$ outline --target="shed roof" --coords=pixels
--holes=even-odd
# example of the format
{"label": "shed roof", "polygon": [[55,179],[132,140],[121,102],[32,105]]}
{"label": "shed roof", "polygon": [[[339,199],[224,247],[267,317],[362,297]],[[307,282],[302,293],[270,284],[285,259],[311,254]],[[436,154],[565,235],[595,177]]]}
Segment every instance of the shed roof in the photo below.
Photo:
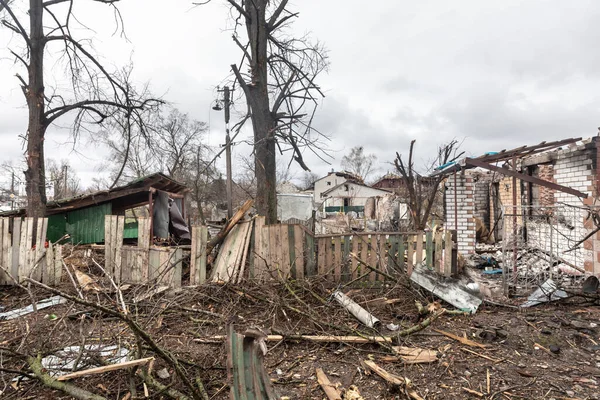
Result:
{"label": "shed roof", "polygon": [[[113,201],[118,201],[121,209],[131,208],[148,201],[148,197],[144,194],[153,189],[177,194],[181,194],[189,190],[185,185],[161,173],[155,173],[137,179],[127,184],[110,189],[84,194],[69,198],[55,200],[47,203],[47,214],[52,215]],[[2,213],[0,215],[21,215],[25,214],[25,209],[20,209]]]}

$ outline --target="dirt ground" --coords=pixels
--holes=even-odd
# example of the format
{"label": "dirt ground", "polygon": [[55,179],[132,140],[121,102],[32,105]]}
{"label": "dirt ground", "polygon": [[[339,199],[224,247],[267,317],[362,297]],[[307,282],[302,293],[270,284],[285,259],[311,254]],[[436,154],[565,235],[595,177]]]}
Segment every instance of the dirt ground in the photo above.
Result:
{"label": "dirt ground", "polygon": [[[278,396],[293,399],[321,399],[326,398],[315,377],[315,368],[322,368],[332,381],[344,389],[355,384],[365,399],[407,399],[403,388],[393,387],[378,376],[367,371],[361,361],[372,360],[387,371],[409,379],[417,393],[425,399],[600,399],[598,383],[600,379],[600,306],[582,298],[574,298],[567,301],[520,310],[483,304],[475,315],[443,315],[423,330],[397,340],[397,344],[440,351],[439,359],[431,363],[410,365],[388,360],[390,353],[387,348],[374,344],[283,342],[269,342],[265,365]],[[415,299],[425,304],[436,300],[399,284],[376,287],[340,287],[344,292],[379,318],[383,324],[376,330],[365,328],[334,301],[329,300],[332,288],[315,281],[302,283],[232,286],[209,285],[168,291],[136,304],[132,299],[148,288],[134,287],[123,292],[130,311],[138,322],[162,347],[171,351],[192,377],[201,377],[211,399],[229,399],[225,343],[199,343],[212,335],[225,335],[230,322],[240,334],[248,327],[257,327],[270,334],[347,335],[336,326],[372,335],[395,336],[385,327],[390,323],[398,324],[402,330],[418,323],[424,318],[418,314]],[[33,378],[13,381],[19,371],[29,371],[23,355],[52,354],[63,347],[94,343],[115,344],[136,349],[136,338],[122,321],[86,307],[69,302],[8,321],[0,321],[0,399],[69,399],[64,393],[49,389]],[[110,399],[144,398],[144,384],[127,369],[73,380],[74,384]],[[8,311],[31,304],[31,297],[22,289],[0,287],[0,306]],[[117,309],[118,303],[114,293],[86,292],[86,299]],[[167,368],[168,378],[156,378],[171,388],[185,390],[172,368]],[[473,340],[486,348],[467,346],[436,331],[441,330]],[[42,289],[33,287],[34,298],[40,300],[53,295]],[[167,366],[158,356],[152,371],[158,371]],[[63,283],[60,290],[77,295],[72,285]],[[150,390],[150,398],[168,398]],[[144,357],[155,355],[144,347]],[[399,299],[388,305],[384,299]]]}

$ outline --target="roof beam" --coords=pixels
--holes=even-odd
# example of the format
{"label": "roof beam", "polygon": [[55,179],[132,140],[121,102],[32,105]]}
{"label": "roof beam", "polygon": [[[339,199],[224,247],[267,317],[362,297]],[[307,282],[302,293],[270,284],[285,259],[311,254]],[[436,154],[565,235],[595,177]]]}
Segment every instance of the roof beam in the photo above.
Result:
{"label": "roof beam", "polygon": [[519,172],[489,164],[479,160],[470,158],[466,158],[465,161],[466,165],[482,168],[520,179],[524,181],[546,187],[582,198],[588,198],[587,194],[572,188],[547,181],[528,175]]}

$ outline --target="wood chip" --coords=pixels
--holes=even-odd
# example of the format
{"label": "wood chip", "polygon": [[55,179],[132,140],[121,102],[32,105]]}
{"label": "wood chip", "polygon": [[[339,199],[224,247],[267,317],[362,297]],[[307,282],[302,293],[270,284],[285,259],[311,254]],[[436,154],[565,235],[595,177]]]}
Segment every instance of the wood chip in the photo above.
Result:
{"label": "wood chip", "polygon": [[464,387],[462,389],[466,392],[476,396],[479,397],[484,397],[484,394],[480,392]]}
{"label": "wood chip", "polygon": [[481,344],[471,340],[465,337],[461,337],[445,331],[433,328],[432,329],[432,330],[443,335],[455,340],[463,344],[473,347],[483,348],[487,348],[489,346]]}

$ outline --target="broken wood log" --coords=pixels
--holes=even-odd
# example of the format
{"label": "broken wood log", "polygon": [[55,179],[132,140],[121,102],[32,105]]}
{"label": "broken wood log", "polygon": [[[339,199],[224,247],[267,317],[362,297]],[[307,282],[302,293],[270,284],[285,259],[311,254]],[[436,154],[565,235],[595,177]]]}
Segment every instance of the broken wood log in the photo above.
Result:
{"label": "broken wood log", "polygon": [[214,248],[222,242],[231,230],[244,216],[250,209],[253,205],[253,200],[249,199],[240,207],[232,217],[221,231],[207,244],[206,255],[210,254]]}
{"label": "broken wood log", "polygon": [[405,389],[408,396],[414,400],[423,400],[423,398],[417,394],[415,390],[411,386],[410,380],[404,378],[394,374],[388,372],[379,366],[374,362],[370,360],[362,360],[363,364],[376,374],[385,380],[389,383],[395,386],[403,386]]}
{"label": "broken wood log", "polygon": [[121,363],[108,365],[89,369],[75,372],[69,374],[58,376],[55,380],[62,381],[78,378],[84,376],[103,373],[137,366],[146,364],[147,363],[154,359],[154,357],[149,357],[140,359],[128,361]]}
{"label": "broken wood log", "polygon": [[[363,337],[359,336],[331,336],[309,335],[267,335],[263,340],[270,341],[306,341],[320,343],[350,343],[357,344],[380,343],[392,343],[392,337],[378,336],[367,336]],[[200,343],[220,343],[227,339],[227,335],[216,335],[210,337],[193,339],[193,341]]]}
{"label": "broken wood log", "polygon": [[321,368],[316,368],[316,372],[317,380],[329,400],[342,400],[340,393],[334,384],[331,383],[327,376]]}
{"label": "broken wood log", "polygon": [[381,323],[380,321],[370,313],[351,299],[346,295],[340,291],[335,291],[331,296],[343,307],[357,319],[367,327],[372,328]]}

